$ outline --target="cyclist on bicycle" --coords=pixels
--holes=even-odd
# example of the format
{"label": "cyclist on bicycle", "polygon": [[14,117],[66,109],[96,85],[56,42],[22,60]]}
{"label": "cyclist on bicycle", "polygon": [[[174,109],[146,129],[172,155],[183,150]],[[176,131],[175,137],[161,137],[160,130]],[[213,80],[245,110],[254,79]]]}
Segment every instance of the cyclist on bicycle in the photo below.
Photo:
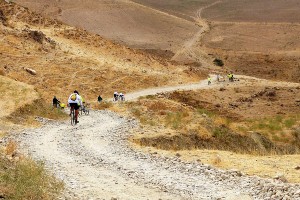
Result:
{"label": "cyclist on bicycle", "polygon": [[118,101],[119,96],[118,92],[114,92],[114,101]]}
{"label": "cyclist on bicycle", "polygon": [[123,93],[121,93],[120,92],[119,97],[121,101],[125,101],[125,97]]}
{"label": "cyclist on bicycle", "polygon": [[68,103],[70,107],[70,116],[73,108],[75,111],[75,119],[76,123],[79,123],[78,119],[79,107],[82,106],[82,99],[77,90],[75,90],[74,93],[73,93],[69,96]]}

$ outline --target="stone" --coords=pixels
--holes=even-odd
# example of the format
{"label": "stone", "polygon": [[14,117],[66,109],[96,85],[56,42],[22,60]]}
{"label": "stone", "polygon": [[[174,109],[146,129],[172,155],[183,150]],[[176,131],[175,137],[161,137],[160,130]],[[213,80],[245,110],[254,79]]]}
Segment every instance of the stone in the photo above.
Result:
{"label": "stone", "polygon": [[28,73],[32,75],[36,75],[38,73],[36,71],[30,68],[25,68],[25,69]]}

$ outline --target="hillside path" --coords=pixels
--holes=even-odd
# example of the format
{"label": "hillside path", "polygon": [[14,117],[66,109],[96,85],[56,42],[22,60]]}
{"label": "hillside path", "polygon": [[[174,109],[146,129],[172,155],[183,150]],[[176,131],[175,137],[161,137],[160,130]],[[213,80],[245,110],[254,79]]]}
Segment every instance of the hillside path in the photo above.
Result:
{"label": "hillside path", "polygon": [[[224,82],[216,82],[216,75],[210,75],[211,79],[212,77],[213,84],[209,85],[207,80],[202,80],[197,83],[185,84],[173,86],[169,86],[153,88],[150,88],[134,92],[126,94],[126,100],[128,101],[132,101],[136,100],[140,97],[146,96],[149,95],[154,95],[159,93],[170,92],[178,90],[191,90],[206,89],[210,89],[224,87],[235,87],[241,85],[251,84],[253,81],[256,84],[272,86],[300,86],[300,84],[296,83],[284,82],[279,82],[262,79],[252,77],[243,75],[239,75],[235,76],[235,77],[240,80],[233,83],[229,83],[227,80]],[[225,79],[227,79],[226,76]]]}
{"label": "hillside path", "polygon": [[[244,199],[267,199],[266,197],[274,195],[271,191],[282,191],[279,195],[289,194],[292,198],[300,196],[300,185],[285,184],[275,180],[262,179],[255,176],[251,177],[234,170],[228,171],[219,170],[204,164],[183,162],[178,157],[168,158],[155,154],[148,154],[132,147],[128,139],[131,135],[130,130],[138,126],[138,122],[133,119],[128,119],[109,111],[92,111],[89,116],[83,116],[79,119],[80,123],[76,126],[71,126],[69,122],[46,121],[43,127],[36,129],[29,129],[15,136],[22,148],[23,153],[30,155],[36,160],[43,160],[47,169],[57,177],[66,183],[66,190],[61,199],[76,199],[80,200],[103,199],[138,200],[149,199],[153,200],[178,199]],[[207,86],[205,80],[191,85],[150,89],[130,94],[129,98],[133,100],[143,95],[148,95],[157,92],[169,91],[177,89],[193,89],[219,87],[217,85]]]}

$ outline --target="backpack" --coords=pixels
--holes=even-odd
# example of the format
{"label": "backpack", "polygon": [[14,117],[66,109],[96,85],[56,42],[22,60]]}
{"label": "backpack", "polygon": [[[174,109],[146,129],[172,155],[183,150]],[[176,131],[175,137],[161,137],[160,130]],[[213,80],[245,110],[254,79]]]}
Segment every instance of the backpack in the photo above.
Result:
{"label": "backpack", "polygon": [[72,94],[71,96],[71,100],[74,101],[78,98],[77,97],[76,94]]}

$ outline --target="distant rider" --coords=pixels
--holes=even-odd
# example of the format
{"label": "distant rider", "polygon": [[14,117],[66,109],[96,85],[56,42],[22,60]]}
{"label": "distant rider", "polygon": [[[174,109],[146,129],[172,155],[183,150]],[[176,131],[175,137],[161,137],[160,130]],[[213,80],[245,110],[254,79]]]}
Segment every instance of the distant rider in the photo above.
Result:
{"label": "distant rider", "polygon": [[118,101],[119,96],[118,92],[114,92],[114,101]]}
{"label": "distant rider", "polygon": [[123,93],[121,93],[120,92],[119,97],[121,101],[125,101],[125,97]]}
{"label": "distant rider", "polygon": [[70,107],[70,116],[71,114],[72,108],[74,108],[75,112],[75,119],[76,123],[79,123],[78,119],[79,107],[82,106],[82,99],[77,90],[75,90],[74,93],[73,93],[69,96],[68,103]]}
{"label": "distant rider", "polygon": [[210,85],[212,80],[210,76],[208,78],[208,85]]}

